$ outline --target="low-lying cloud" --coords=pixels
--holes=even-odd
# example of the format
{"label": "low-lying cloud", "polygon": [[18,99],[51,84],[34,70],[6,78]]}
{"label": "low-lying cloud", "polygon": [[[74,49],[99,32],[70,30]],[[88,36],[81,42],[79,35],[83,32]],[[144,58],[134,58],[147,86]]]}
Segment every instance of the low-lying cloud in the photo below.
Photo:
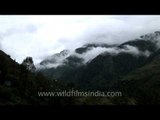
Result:
{"label": "low-lying cloud", "polygon": [[69,60],[65,59],[70,56],[73,56],[83,59],[83,64],[85,64],[91,61],[99,55],[102,54],[102,55],[107,53],[113,56],[118,55],[120,53],[126,53],[131,54],[137,57],[140,56],[144,56],[148,57],[151,53],[147,50],[145,51],[141,51],[136,47],[129,45],[124,45],[124,47],[123,48],[115,47],[107,47],[109,48],[103,47],[93,47],[91,48],[87,51],[81,54],[77,53],[74,51],[70,51],[67,55],[63,56],[62,55],[58,56],[56,55],[58,54],[56,54],[52,56],[47,58],[46,61],[47,59],[47,64],[43,64],[43,65],[38,64],[36,67],[38,68],[36,69],[52,68],[57,68],[59,66],[65,65],[65,62]]}
{"label": "low-lying cloud", "polygon": [[143,55],[148,57],[150,54],[150,52],[146,50],[146,51],[143,52],[141,51],[137,48],[133,46],[127,45],[125,45],[125,48],[111,47],[110,48],[100,47],[93,48],[82,54],[75,53],[73,54],[79,57],[84,59],[84,63],[86,63],[92,60],[99,55],[104,53],[108,53],[112,55],[116,55],[123,52],[124,53],[128,53],[136,56]]}

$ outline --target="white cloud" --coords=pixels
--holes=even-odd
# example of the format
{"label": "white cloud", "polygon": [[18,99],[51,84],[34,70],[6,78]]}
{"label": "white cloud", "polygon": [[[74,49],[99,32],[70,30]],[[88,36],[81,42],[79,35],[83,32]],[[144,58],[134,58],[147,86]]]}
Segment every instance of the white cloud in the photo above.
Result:
{"label": "white cloud", "polygon": [[111,48],[98,47],[94,48],[93,48],[86,52],[82,54],[79,54],[75,53],[73,54],[79,57],[84,59],[84,63],[88,63],[87,62],[93,59],[98,55],[108,50],[109,49],[113,49]]}
{"label": "white cloud", "polygon": [[150,52],[148,51],[141,52],[143,51],[141,51],[137,48],[133,46],[127,45],[125,45],[125,48],[111,47],[110,48],[100,47],[93,48],[82,54],[74,53],[72,54],[84,59],[84,63],[86,63],[90,61],[99,55],[104,53],[108,53],[112,55],[116,55],[123,52],[126,53],[128,53],[136,56],[143,55],[148,57],[150,54]]}
{"label": "white cloud", "polygon": [[148,57],[150,54],[150,52],[146,50],[145,52],[141,51],[137,48],[133,46],[129,45],[125,45],[124,48],[114,47],[108,47],[110,48],[102,47],[92,47],[85,52],[81,54],[76,53],[75,51],[71,51],[65,56],[57,56],[56,54],[53,56],[47,57],[47,60],[50,61],[46,63],[48,64],[42,64],[44,65],[37,64],[36,67],[37,69],[52,68],[57,68],[58,66],[65,65],[66,58],[70,56],[75,56],[79,58],[82,58],[84,61],[83,62],[85,65],[88,61],[89,62],[95,58],[99,55],[102,54],[102,55],[108,53],[113,56],[123,52],[123,53],[127,53],[137,56],[142,55]]}
{"label": "white cloud", "polygon": [[125,52],[137,55],[141,54],[140,53],[140,52],[136,47],[128,45],[125,45],[126,48],[121,50],[121,52]]}
{"label": "white cloud", "polygon": [[[9,16],[5,16],[1,15],[0,18],[0,39],[1,47],[6,53],[11,55],[12,58],[21,63],[24,58],[28,56],[32,56],[35,62],[36,63],[40,62],[44,57],[59,52],[64,49],[73,49],[82,45],[89,42],[94,42],[117,43],[121,43],[138,37],[141,35],[159,30],[160,28],[160,16],[154,16],[150,15],[146,16],[134,16],[136,15],[130,16],[122,16],[100,15],[70,15],[64,16],[58,15],[46,15],[42,16],[34,15]],[[104,48],[98,48],[93,51],[98,53],[104,50]]]}

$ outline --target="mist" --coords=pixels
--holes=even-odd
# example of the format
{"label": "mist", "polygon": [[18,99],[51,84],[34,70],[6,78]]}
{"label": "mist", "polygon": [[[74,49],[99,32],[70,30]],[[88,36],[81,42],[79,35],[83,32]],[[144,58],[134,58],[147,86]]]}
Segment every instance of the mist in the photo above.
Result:
{"label": "mist", "polygon": [[93,48],[82,54],[74,53],[72,54],[80,58],[83,58],[84,60],[84,64],[92,60],[96,57],[101,54],[105,54],[108,53],[113,56],[123,52],[123,53],[127,53],[137,56],[142,55],[148,57],[150,54],[150,52],[146,50],[146,51],[143,52],[141,51],[137,48],[133,46],[127,45],[123,46],[126,48],[111,47],[110,48],[100,47]]}
{"label": "mist", "polygon": [[[45,56],[50,56],[61,51],[65,49],[72,51],[76,48],[80,47],[87,43],[96,43],[115,44],[119,44],[131,40],[138,38],[142,35],[155,32],[160,30],[160,15],[65,15],[48,15],[50,16],[45,15],[37,16],[39,15],[25,16],[26,15],[20,16],[13,16],[15,15],[9,16],[5,16],[1,15],[0,18],[0,48],[18,62],[20,63],[28,56],[33,57],[34,63],[37,64],[47,57]],[[86,54],[85,61],[95,58],[97,54],[98,55],[106,51],[108,51],[117,54],[117,48],[108,49],[102,48],[96,48]],[[136,49],[129,47],[128,49],[133,49],[129,52],[134,51],[134,53],[139,54]],[[123,50],[128,51],[130,50]]]}
{"label": "mist", "polygon": [[77,53],[74,51],[70,51],[64,56],[55,54],[55,55],[47,57],[46,58],[45,60],[49,61],[46,63],[48,64],[42,64],[44,65],[37,64],[36,67],[38,69],[52,68],[56,68],[60,66],[65,65],[65,62],[69,61],[66,59],[70,56],[78,57],[79,58],[83,59],[83,64],[89,63],[90,62],[99,55],[111,54],[109,55],[114,56],[119,54],[122,53],[127,53],[135,56],[136,57],[142,56],[149,57],[151,53],[149,53],[151,52],[147,50],[145,51],[141,51],[136,47],[129,45],[124,45],[124,48],[119,48],[118,46],[106,48],[107,47],[92,47],[90,48],[85,52],[81,54]]}

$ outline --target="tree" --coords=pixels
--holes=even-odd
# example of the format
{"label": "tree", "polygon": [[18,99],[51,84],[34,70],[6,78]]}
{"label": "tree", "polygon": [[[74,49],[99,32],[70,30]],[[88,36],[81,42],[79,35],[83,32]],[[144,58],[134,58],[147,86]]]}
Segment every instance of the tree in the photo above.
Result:
{"label": "tree", "polygon": [[24,65],[29,71],[34,72],[36,70],[32,57],[25,57],[27,58],[23,60],[22,65]]}

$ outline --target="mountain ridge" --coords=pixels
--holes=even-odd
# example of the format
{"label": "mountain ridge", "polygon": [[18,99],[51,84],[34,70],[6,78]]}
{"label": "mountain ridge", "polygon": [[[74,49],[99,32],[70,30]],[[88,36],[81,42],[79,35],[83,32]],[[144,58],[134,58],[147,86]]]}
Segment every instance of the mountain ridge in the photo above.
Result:
{"label": "mountain ridge", "polygon": [[[0,105],[58,105],[63,105],[70,104],[68,105],[87,104],[95,105],[111,104],[116,105],[123,104],[127,105],[156,104],[160,104],[160,92],[159,94],[160,86],[160,49],[157,45],[158,43],[157,38],[157,34],[160,35],[160,33],[156,32],[150,36],[141,37],[144,39],[137,39],[133,40],[117,45],[112,46],[104,44],[104,45],[89,44],[86,48],[92,48],[86,51],[82,49],[82,53],[78,54],[74,52],[74,54],[70,54],[70,51],[63,51],[55,55],[56,56],[64,58],[59,62],[64,64],[53,67],[42,69],[37,70],[33,73],[31,69],[29,69],[33,67],[33,61],[27,58],[24,61],[25,64],[19,64],[15,61],[11,59],[9,55],[0,50]],[[37,96],[37,91],[55,91],[58,90],[69,90],[76,89],[84,91],[97,91],[97,90],[106,92],[107,91],[118,91],[122,92],[123,96],[119,97],[108,98],[104,98],[80,97],[76,98],[70,97],[71,98],[63,97],[62,98],[54,97],[50,98],[46,97],[41,97]],[[82,55],[88,56],[93,54],[88,54],[88,51],[95,54],[98,56],[92,57],[91,61],[84,62],[85,57],[82,57]],[[98,50],[98,55],[94,52]],[[156,35],[155,40],[152,36]],[[51,58],[55,56],[53,55]]]}
{"label": "mountain ridge", "polygon": [[[75,53],[78,49],[80,55],[76,56],[71,54],[64,60],[64,64],[59,66],[55,68],[51,68],[47,69],[47,68],[40,70],[43,74],[43,71],[46,77],[59,79],[63,81],[69,81],[65,79],[67,79],[71,82],[77,82],[81,84],[81,79],[85,81],[86,82],[89,82],[93,80],[91,79],[96,79],[92,76],[97,76],[96,80],[101,79],[110,79],[104,74],[108,74],[108,76],[117,76],[117,78],[113,77],[116,79],[127,74],[138,67],[142,66],[146,63],[147,63],[148,58],[151,59],[151,57],[150,56],[158,50],[157,44],[152,40],[146,40],[142,37],[144,39],[136,39],[128,41],[118,45],[98,44],[90,43],[92,44],[86,44],[79,48],[75,49]],[[106,53],[105,51],[99,54],[94,58],[86,63],[83,62],[84,58],[79,57],[79,56],[91,51],[95,48],[96,49],[100,47],[101,48],[106,48]],[[129,63],[130,61],[130,66],[126,66],[127,61]],[[79,69],[82,69],[86,72],[83,72]],[[110,68],[112,70],[105,71]],[[97,77],[99,73],[101,77]],[[105,68],[102,70],[105,65],[107,67]],[[84,86],[87,84],[85,83],[85,84],[80,86]],[[88,73],[89,70],[91,73]],[[91,71],[94,71],[93,74]],[[100,64],[101,66],[97,65]],[[98,72],[101,71],[101,73]],[[107,64],[108,61],[108,66]],[[89,67],[92,66],[91,68]],[[103,73],[104,75],[101,74]],[[72,77],[69,76],[74,76]],[[78,78],[77,80],[75,79]]]}
{"label": "mountain ridge", "polygon": [[[140,51],[145,52],[147,50],[149,52],[155,52],[158,48],[157,43],[158,45],[157,40],[160,36],[160,31],[156,31],[156,32],[140,36],[140,38],[128,41],[121,44],[109,44],[111,45],[104,43],[89,43],[85,44],[81,47],[75,49],[73,54],[72,52],[70,55],[69,54],[69,50],[68,49],[67,55],[69,55],[70,56],[64,57],[64,58],[61,62],[63,66],[63,63],[67,57],[71,56],[73,55],[74,57],[76,53],[76,55],[81,55],[90,51],[95,48],[116,48],[115,51],[117,48],[121,49],[128,45],[136,48]],[[54,56],[56,59],[56,55],[63,56],[62,52],[66,50],[64,50],[59,53],[55,53],[57,54],[52,55],[52,57],[48,58],[45,59],[40,62],[40,65],[44,65],[51,64],[55,62],[56,64],[56,60],[54,60]],[[107,49],[106,50],[107,52]]]}

